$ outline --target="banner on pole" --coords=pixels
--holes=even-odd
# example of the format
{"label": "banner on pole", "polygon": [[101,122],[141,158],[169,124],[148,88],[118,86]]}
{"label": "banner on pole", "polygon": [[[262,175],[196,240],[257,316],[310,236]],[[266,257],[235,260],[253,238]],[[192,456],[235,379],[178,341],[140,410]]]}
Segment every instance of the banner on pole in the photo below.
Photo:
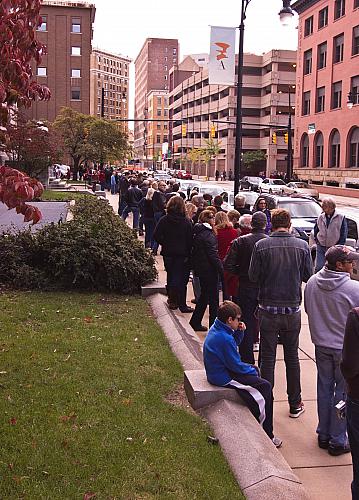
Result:
{"label": "banner on pole", "polygon": [[235,85],[235,50],[236,28],[211,26],[210,48],[209,65],[209,84],[230,85]]}

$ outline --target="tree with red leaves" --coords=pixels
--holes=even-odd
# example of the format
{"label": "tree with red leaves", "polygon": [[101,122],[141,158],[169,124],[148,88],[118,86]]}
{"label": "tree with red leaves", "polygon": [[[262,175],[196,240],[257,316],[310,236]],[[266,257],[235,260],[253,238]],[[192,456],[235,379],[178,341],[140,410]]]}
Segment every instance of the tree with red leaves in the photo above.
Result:
{"label": "tree with red leaves", "polygon": [[[33,78],[31,62],[40,63],[42,55],[46,54],[46,47],[35,39],[36,29],[42,22],[40,14],[41,0],[0,0],[0,120],[1,130],[6,133],[11,108],[15,106],[29,107],[34,99],[46,100],[50,99],[50,92],[48,88],[40,85]],[[8,167],[0,167],[0,200],[10,208],[16,208],[17,212],[23,214],[26,221],[38,222],[42,216],[39,210],[33,207],[26,205],[25,201],[31,201],[35,195],[41,194],[43,187],[37,180],[31,179],[24,174]]]}

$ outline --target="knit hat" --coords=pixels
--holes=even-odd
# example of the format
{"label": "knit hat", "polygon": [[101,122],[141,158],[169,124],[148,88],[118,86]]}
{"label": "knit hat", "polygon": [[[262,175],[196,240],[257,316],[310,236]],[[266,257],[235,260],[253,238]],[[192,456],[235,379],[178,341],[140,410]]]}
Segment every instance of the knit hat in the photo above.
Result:
{"label": "knit hat", "polygon": [[329,265],[335,266],[336,262],[341,262],[348,261],[359,260],[359,253],[357,253],[353,247],[342,245],[336,245],[329,248],[325,254],[325,258]]}
{"label": "knit hat", "polygon": [[265,228],[267,223],[267,218],[265,214],[265,213],[258,211],[260,212],[256,212],[252,215],[251,224],[252,228],[255,229]]}

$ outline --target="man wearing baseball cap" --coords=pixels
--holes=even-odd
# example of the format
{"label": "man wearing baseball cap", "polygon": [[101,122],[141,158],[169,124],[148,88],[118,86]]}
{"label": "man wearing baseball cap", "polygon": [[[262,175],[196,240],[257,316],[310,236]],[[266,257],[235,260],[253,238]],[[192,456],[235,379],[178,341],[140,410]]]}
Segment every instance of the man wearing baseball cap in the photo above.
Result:
{"label": "man wearing baseball cap", "polygon": [[359,255],[353,248],[342,245],[336,245],[329,248],[325,254],[326,263],[324,268],[310,278],[306,286],[304,294],[304,301],[305,309],[308,315],[311,338],[315,348],[317,372],[317,393],[318,425],[317,430],[319,447],[327,450],[330,455],[337,456],[350,451],[346,429],[346,421],[339,418],[336,413],[335,406],[339,401],[345,399],[345,382],[340,370],[340,365],[347,315],[352,308],[359,306],[359,282],[352,280],[351,275],[353,268],[353,262],[359,260]]}

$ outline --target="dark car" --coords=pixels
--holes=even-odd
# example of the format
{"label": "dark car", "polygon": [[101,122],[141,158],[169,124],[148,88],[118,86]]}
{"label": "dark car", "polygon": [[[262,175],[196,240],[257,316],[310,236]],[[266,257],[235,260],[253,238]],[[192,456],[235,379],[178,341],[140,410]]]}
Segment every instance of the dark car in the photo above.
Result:
{"label": "dark car", "polygon": [[299,197],[289,196],[278,196],[264,194],[260,196],[265,198],[267,203],[267,208],[270,210],[277,208],[287,209],[290,214],[292,222],[292,231],[295,236],[309,242],[309,236],[314,227],[316,221],[322,210],[320,205],[313,198],[298,196]]}
{"label": "dark car", "polygon": [[261,177],[249,176],[245,176],[239,181],[241,190],[244,189],[255,191],[259,191],[259,187],[262,182],[262,178]]}

